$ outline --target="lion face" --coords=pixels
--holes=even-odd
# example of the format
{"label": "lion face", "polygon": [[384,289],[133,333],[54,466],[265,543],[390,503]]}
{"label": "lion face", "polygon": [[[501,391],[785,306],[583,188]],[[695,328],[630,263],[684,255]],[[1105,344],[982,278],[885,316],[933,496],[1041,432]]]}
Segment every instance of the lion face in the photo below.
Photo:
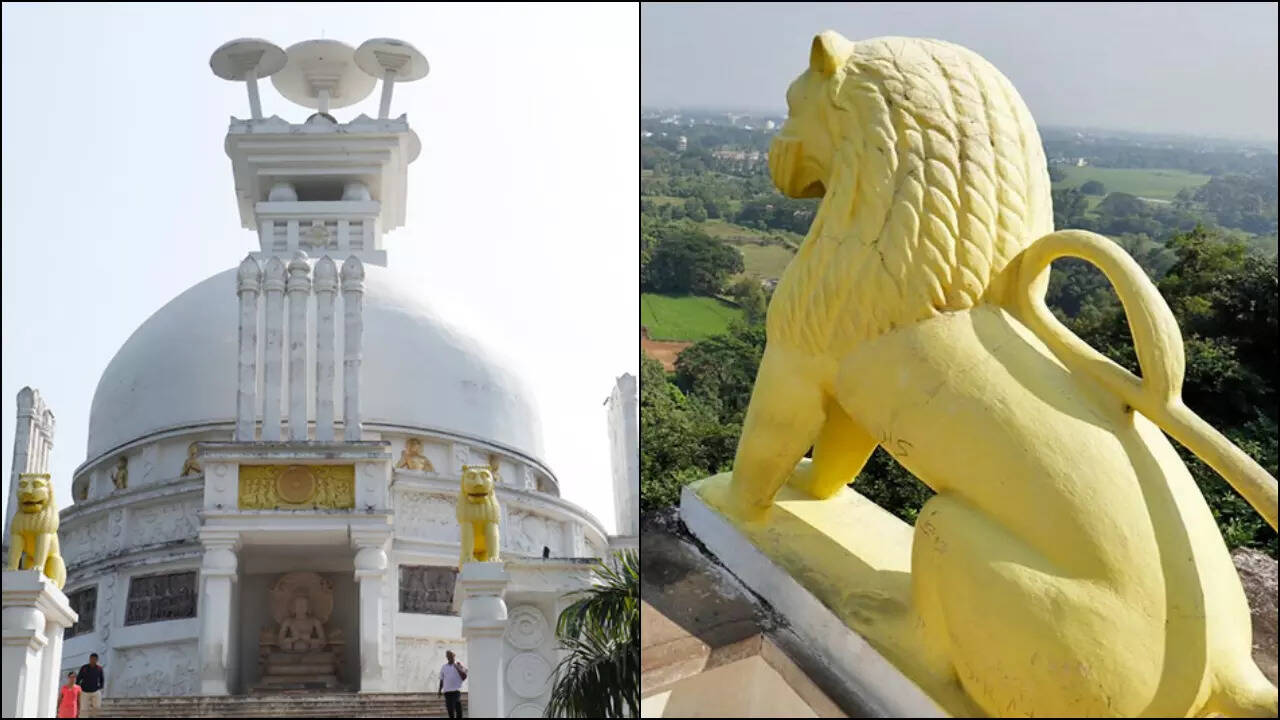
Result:
{"label": "lion face", "polygon": [[19,478],[18,499],[22,513],[37,514],[43,512],[49,505],[51,498],[48,474],[21,474]]}
{"label": "lion face", "polygon": [[491,469],[485,466],[464,466],[462,476],[462,491],[468,503],[484,504],[494,491],[494,482]]}
{"label": "lion face", "polygon": [[770,173],[775,186],[785,195],[793,197],[821,197],[825,194],[836,148],[841,140],[832,130],[846,124],[837,122],[830,116],[837,111],[832,102],[835,86],[833,77],[852,53],[853,44],[836,33],[829,31],[815,37],[811,51],[810,68],[792,83],[787,92],[788,118],[771,144],[769,154]]}

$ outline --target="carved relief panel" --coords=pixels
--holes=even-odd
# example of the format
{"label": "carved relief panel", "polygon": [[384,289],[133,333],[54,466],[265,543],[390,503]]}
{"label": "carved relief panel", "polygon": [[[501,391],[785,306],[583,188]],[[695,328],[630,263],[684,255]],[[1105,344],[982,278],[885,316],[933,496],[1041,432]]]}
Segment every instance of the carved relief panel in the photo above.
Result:
{"label": "carved relief panel", "polygon": [[239,469],[239,509],[349,509],[355,507],[355,465],[242,465]]}
{"label": "carved relief panel", "polygon": [[198,693],[197,643],[192,642],[173,645],[164,645],[121,649],[116,654],[114,664],[118,666],[113,677],[110,690],[113,696],[122,697],[185,696]]}
{"label": "carved relief panel", "polygon": [[397,536],[446,543],[457,543],[459,539],[459,529],[457,524],[453,500],[447,496],[416,491],[398,490],[395,496],[395,529]]}
{"label": "carved relief panel", "polygon": [[131,577],[129,584],[128,595],[124,622],[126,626],[160,621],[196,617],[196,571],[183,572]]}
{"label": "carved relief panel", "polygon": [[428,638],[409,638],[401,637],[396,639],[395,646],[396,671],[395,690],[401,692],[435,692],[439,682],[440,670],[446,664],[445,652],[450,650],[454,652],[457,660],[467,665],[465,640],[456,639]]}
{"label": "carved relief panel", "polygon": [[442,615],[456,615],[452,608],[454,590],[458,569],[454,567],[400,565],[399,573],[400,612]]}

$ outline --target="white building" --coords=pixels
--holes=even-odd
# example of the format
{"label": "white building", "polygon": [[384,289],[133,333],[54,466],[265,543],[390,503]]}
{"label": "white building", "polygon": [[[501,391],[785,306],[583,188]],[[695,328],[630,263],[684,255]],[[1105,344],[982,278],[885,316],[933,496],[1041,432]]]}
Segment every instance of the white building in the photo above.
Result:
{"label": "white building", "polygon": [[[65,642],[63,668],[78,668],[95,651],[106,668],[106,697],[245,694],[264,681],[259,640],[280,625],[270,592],[287,572],[313,572],[332,601],[326,621],[330,636],[344,636],[338,680],[347,691],[434,691],[446,648],[466,659],[466,645],[453,597],[459,562],[459,529],[454,512],[463,465],[490,465],[496,474],[508,615],[502,653],[507,686],[496,690],[504,716],[540,715],[558,653],[553,630],[566,593],[585,586],[593,563],[607,554],[611,543],[598,519],[560,495],[557,477],[544,461],[539,414],[527,385],[467,333],[433,311],[422,288],[400,278],[382,243],[383,234],[405,223],[407,169],[422,147],[405,116],[389,118],[390,86],[426,75],[426,60],[408,45],[371,41],[357,50],[332,40],[298,43],[285,52],[263,41],[238,41],[221,47],[210,62],[216,75],[249,81],[251,118],[232,119],[225,140],[242,228],[258,234],[260,249],[178,295],[139,327],[108,364],[92,400],[86,458],[73,475],[74,504],[62,510],[60,535],[68,572],[65,591],[81,618]],[[22,395],[14,473],[45,467],[54,422],[35,396]],[[256,79],[269,76],[285,98],[320,111],[300,123],[260,115]],[[336,122],[328,113],[369,95],[377,76],[384,84],[380,117]]]}

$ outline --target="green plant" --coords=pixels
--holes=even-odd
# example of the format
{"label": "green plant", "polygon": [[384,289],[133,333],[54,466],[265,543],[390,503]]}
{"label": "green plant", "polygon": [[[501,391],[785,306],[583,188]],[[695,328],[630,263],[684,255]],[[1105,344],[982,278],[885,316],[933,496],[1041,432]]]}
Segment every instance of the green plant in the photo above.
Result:
{"label": "green plant", "polygon": [[602,563],[594,569],[595,582],[590,588],[569,595],[577,599],[562,611],[557,621],[556,634],[561,646],[569,653],[557,665],[554,675],[555,679],[545,713],[545,717],[595,717],[604,718],[639,717],[640,631],[639,560],[635,550],[614,554],[614,565]]}

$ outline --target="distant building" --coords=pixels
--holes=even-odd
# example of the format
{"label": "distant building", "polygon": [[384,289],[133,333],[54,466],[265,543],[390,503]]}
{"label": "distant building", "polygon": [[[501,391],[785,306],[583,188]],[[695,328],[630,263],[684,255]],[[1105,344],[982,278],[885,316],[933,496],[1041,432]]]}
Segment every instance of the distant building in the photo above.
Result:
{"label": "distant building", "polygon": [[772,130],[776,128],[775,122],[771,120],[766,121],[764,126],[766,130]]}
{"label": "distant building", "polygon": [[1077,159],[1075,163],[1076,167],[1085,167],[1087,164],[1087,160],[1082,157]]}
{"label": "distant building", "polygon": [[686,136],[679,136],[677,147],[678,151],[683,152],[687,151],[688,145],[688,141]]}

